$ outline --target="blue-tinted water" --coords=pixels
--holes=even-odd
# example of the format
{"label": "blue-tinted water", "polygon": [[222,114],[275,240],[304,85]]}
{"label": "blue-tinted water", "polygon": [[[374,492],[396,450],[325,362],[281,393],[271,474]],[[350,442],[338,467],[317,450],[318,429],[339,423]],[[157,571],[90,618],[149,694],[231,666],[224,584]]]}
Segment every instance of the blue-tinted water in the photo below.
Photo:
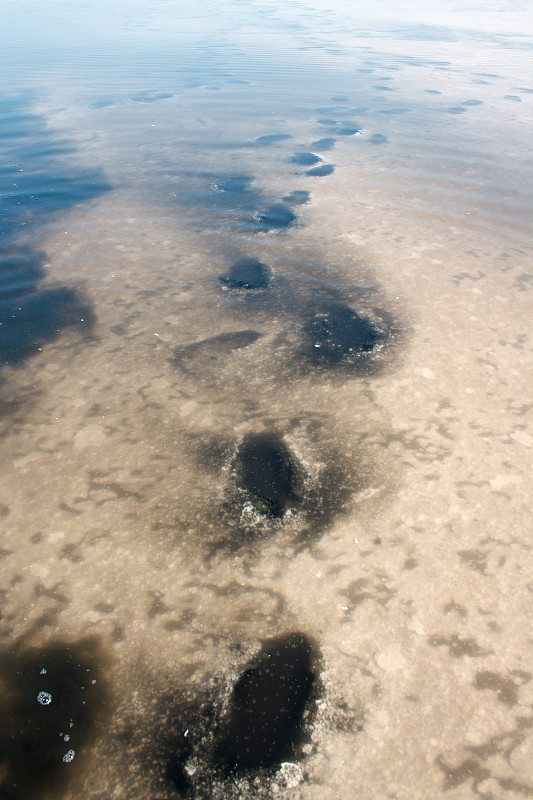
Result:
{"label": "blue-tinted water", "polygon": [[428,8],[413,0],[368,9],[318,2],[226,2],[193,7],[163,0],[81,4],[3,0],[0,40],[0,422],[2,430],[0,469],[0,682],[0,796],[8,798],[339,798],[520,798],[533,792],[530,758],[530,556],[531,212],[532,21],[527,2],[449,3]]}

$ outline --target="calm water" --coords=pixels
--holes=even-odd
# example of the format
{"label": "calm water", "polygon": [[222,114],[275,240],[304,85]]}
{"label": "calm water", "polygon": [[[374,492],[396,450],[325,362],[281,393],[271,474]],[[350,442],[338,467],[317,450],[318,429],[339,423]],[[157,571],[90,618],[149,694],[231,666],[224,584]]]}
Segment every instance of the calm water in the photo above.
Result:
{"label": "calm water", "polygon": [[348,9],[338,1],[188,4],[158,0],[82,4],[3,0],[0,40],[0,423],[2,430],[0,469],[0,798],[139,800],[231,798],[512,800],[533,795],[533,671],[531,665],[531,384],[533,15],[526,0],[432,4],[389,0],[370,10]]}

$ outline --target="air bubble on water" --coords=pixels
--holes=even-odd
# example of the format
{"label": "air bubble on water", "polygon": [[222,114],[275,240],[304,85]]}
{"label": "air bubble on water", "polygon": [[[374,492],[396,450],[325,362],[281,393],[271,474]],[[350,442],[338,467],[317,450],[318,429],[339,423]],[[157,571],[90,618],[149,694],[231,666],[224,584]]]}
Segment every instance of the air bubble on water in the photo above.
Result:
{"label": "air bubble on water", "polygon": [[65,734],[63,737],[63,740],[66,742],[70,741],[70,737],[71,738],[69,734]]}
{"label": "air bubble on water", "polygon": [[71,749],[66,753],[64,754],[63,759],[62,759],[64,763],[68,763],[72,762],[75,756],[75,751]]}
{"label": "air bubble on water", "polygon": [[47,671],[44,667],[40,670],[40,674],[43,675],[47,673]]}
{"label": "air bubble on water", "polygon": [[49,692],[42,691],[38,693],[37,698],[37,702],[44,706],[45,706],[49,705],[52,701],[52,696]]}

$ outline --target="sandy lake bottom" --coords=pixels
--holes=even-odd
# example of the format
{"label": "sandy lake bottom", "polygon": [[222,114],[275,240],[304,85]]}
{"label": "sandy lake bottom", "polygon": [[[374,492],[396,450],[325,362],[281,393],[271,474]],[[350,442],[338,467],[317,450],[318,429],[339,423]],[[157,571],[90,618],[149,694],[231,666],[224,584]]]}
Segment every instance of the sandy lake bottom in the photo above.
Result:
{"label": "sandy lake bottom", "polygon": [[[53,3],[46,38],[35,14],[26,40],[3,47],[8,78],[1,93],[0,320],[0,687],[0,798],[152,800],[226,798],[515,800],[533,795],[533,726],[531,494],[532,415],[531,264],[531,39],[520,13],[491,8],[429,20],[390,0],[388,17],[374,19],[320,3],[208,7],[198,15],[160,3],[116,4],[101,28]],[[7,34],[32,7],[9,4]]]}

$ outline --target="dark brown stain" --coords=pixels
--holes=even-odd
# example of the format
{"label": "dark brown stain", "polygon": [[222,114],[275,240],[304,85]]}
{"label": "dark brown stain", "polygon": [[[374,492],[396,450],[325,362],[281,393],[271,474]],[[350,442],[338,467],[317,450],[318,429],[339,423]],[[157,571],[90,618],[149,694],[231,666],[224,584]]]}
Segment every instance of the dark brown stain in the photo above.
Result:
{"label": "dark brown stain", "polygon": [[488,671],[481,671],[476,674],[475,679],[475,686],[479,689],[486,689],[495,691],[499,701],[509,706],[515,705],[518,701],[518,690],[516,685],[511,679],[494,672]]}
{"label": "dark brown stain", "polygon": [[436,761],[437,764],[444,774],[444,790],[454,789],[469,780],[473,779],[476,784],[490,777],[490,771],[480,765],[477,760],[470,758],[466,759],[456,767],[449,765],[439,756]]}
{"label": "dark brown stain", "polygon": [[450,636],[442,636],[434,635],[429,637],[428,641],[430,645],[434,647],[447,646],[449,655],[455,658],[466,656],[473,657],[481,657],[490,653],[491,651],[481,648],[473,638],[469,637],[462,638],[459,634],[454,634]]}

